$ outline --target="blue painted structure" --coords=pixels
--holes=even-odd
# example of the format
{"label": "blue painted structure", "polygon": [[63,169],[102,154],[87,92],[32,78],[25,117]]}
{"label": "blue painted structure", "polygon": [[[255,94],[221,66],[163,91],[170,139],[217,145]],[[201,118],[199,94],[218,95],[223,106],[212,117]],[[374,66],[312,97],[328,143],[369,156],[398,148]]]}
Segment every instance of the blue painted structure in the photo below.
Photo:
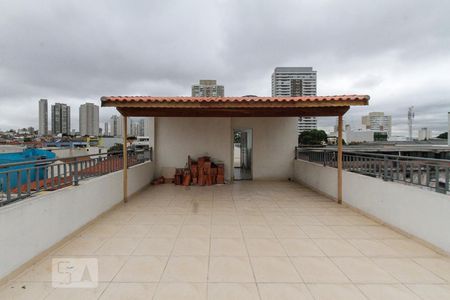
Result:
{"label": "blue painted structure", "polygon": [[[36,166],[38,161],[42,160],[55,159],[57,154],[46,150],[38,149],[26,149],[22,152],[12,153],[0,153],[0,190],[6,193],[7,187],[6,188],[7,177],[6,172],[9,172],[10,185],[10,189],[13,189],[17,187],[19,182],[20,186],[27,183],[27,174],[26,169],[32,168],[30,171],[30,181],[34,181],[38,178],[40,180],[44,179],[46,168],[41,168],[37,171],[32,167]],[[10,166],[2,168],[2,165],[16,163],[20,163],[23,162],[27,162],[27,163],[18,165]],[[20,172],[20,180],[19,177],[19,170],[24,170]]]}

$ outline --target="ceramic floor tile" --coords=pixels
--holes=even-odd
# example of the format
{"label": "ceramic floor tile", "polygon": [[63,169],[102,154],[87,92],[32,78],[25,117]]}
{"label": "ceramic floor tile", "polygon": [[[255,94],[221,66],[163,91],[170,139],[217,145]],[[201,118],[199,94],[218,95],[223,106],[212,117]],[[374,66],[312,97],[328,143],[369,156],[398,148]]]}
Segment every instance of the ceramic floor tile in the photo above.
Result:
{"label": "ceramic floor tile", "polygon": [[92,255],[102,246],[106,239],[107,238],[90,238],[78,237],[80,238],[75,238],[70,241],[58,249],[53,253],[56,255]]}
{"label": "ceramic floor tile", "polygon": [[242,233],[240,225],[225,225],[215,224],[217,225],[212,225],[211,237],[214,238],[242,238]]}
{"label": "ceramic floor tile", "polygon": [[370,234],[363,230],[361,226],[330,226],[328,227],[341,237],[343,238],[352,239],[367,239],[371,237]]}
{"label": "ceramic floor tile", "polygon": [[132,254],[135,255],[149,255],[166,256],[170,255],[174,245],[175,240],[171,238],[146,238],[141,240],[135,249]]}
{"label": "ceramic floor tile", "polygon": [[1,287],[0,290],[0,299],[23,300],[40,300],[44,299],[51,291],[51,282],[14,282]]}
{"label": "ceramic floor tile", "polygon": [[387,239],[382,241],[384,243],[396,251],[402,254],[402,256],[415,257],[435,257],[439,255],[436,252],[412,240],[408,239]]}
{"label": "ceramic floor tile", "polygon": [[206,284],[190,283],[160,283],[156,291],[153,299],[156,300],[207,300],[207,288]]}
{"label": "ceramic floor tile", "polygon": [[152,298],[156,289],[156,284],[152,283],[110,283],[106,289],[101,296],[99,300],[147,300]]}
{"label": "ceramic floor tile", "polygon": [[340,238],[337,234],[328,227],[327,226],[317,225],[301,225],[300,227],[310,238],[317,239],[339,238]]}
{"label": "ceramic floor tile", "polygon": [[289,256],[326,256],[322,251],[316,244],[313,240],[309,239],[280,239],[280,242],[286,251]]}
{"label": "ceramic floor tile", "polygon": [[334,257],[350,257],[363,256],[361,252],[356,248],[346,241],[341,239],[315,239],[314,241],[319,247],[327,256]]}
{"label": "ceramic floor tile", "polygon": [[181,228],[181,226],[180,225],[166,224],[154,224],[150,229],[147,236],[153,238],[176,238],[178,235]]}
{"label": "ceramic floor tile", "polygon": [[309,289],[316,299],[321,300],[368,300],[357,287],[353,285],[349,284],[308,284]]}
{"label": "ceramic floor tile", "polygon": [[252,257],[251,262],[255,275],[257,282],[265,283],[274,282],[272,283],[282,282],[286,283],[293,282],[302,282],[302,280],[298,274],[296,270],[288,258],[284,257]]}
{"label": "ceramic floor tile", "polygon": [[285,256],[287,255],[283,248],[277,239],[247,239],[246,241],[248,252],[250,256]]}
{"label": "ceramic floor tile", "polygon": [[231,300],[229,299],[237,300],[260,300],[256,284],[252,283],[230,283],[226,284],[220,283],[219,284],[215,283],[209,283],[208,286],[208,300]]}
{"label": "ceramic floor tile", "polygon": [[49,295],[44,300],[62,300],[60,299],[69,300],[77,300],[81,299],[86,300],[97,300],[106,288],[107,284],[105,283],[99,283],[96,288],[55,288],[51,290]]}
{"label": "ceramic floor tile", "polygon": [[177,256],[208,256],[210,249],[210,239],[204,238],[178,238],[173,249],[172,255]]}
{"label": "ceramic floor tile", "polygon": [[357,239],[352,240],[348,240],[350,243],[366,256],[373,257],[398,257],[402,255],[384,243],[380,240]]}
{"label": "ceramic floor tile", "polygon": [[242,225],[242,230],[245,238],[275,238],[275,236],[273,232],[269,226],[265,225]]}
{"label": "ceramic floor tile", "polygon": [[271,283],[261,283],[257,285],[260,292],[261,300],[313,300],[313,298],[307,287],[303,284],[299,284],[291,283],[292,284],[282,283],[277,284]]}
{"label": "ceramic floor tile", "polygon": [[246,257],[211,257],[209,264],[209,271],[208,278],[209,282],[253,282],[255,281],[249,259]]}
{"label": "ceramic floor tile", "polygon": [[186,238],[209,238],[211,229],[210,225],[196,224],[192,225],[186,225],[182,226],[181,231],[179,237]]}
{"label": "ceramic floor tile", "polygon": [[246,256],[248,255],[246,247],[244,240],[240,239],[228,239],[222,238],[220,239],[211,239],[211,256]]}
{"label": "ceramic floor tile", "polygon": [[419,284],[417,285],[407,285],[412,291],[418,295],[424,300],[445,300],[450,299],[450,285],[429,285]]}
{"label": "ceramic floor tile", "polygon": [[396,279],[369,259],[364,257],[340,257],[338,258],[332,258],[333,261],[339,268],[352,282],[357,283],[395,283],[398,281]]}
{"label": "ceramic floor tile", "polygon": [[294,265],[305,282],[310,283],[342,283],[351,282],[348,278],[329,258],[325,257],[296,257],[292,259]]}
{"label": "ceramic floor tile", "polygon": [[150,225],[143,225],[125,224],[115,235],[114,237],[119,238],[141,238],[145,237],[148,233],[151,227]]}
{"label": "ceramic floor tile", "polygon": [[375,258],[373,261],[383,269],[392,274],[398,280],[403,283],[445,283],[445,281],[426,269],[421,266],[417,263],[410,259],[402,258]]}
{"label": "ceramic floor tile", "polygon": [[112,281],[119,282],[158,282],[160,279],[167,261],[167,257],[151,256],[131,256],[119,272]]}
{"label": "ceramic floor tile", "polygon": [[300,238],[308,238],[308,237],[298,226],[292,225],[271,225],[271,228],[276,237],[280,239],[287,238],[299,239]]}
{"label": "ceramic floor tile", "polygon": [[106,240],[102,246],[95,252],[98,255],[130,255],[136,248],[139,242],[139,239],[123,238],[113,238]]}
{"label": "ceramic floor tile", "polygon": [[161,281],[168,282],[203,282],[203,283],[207,281],[208,265],[208,257],[202,256],[179,256],[175,257],[171,257],[168,262]]}
{"label": "ceramic floor tile", "polygon": [[450,261],[449,259],[441,258],[415,258],[414,261],[423,267],[432,272],[436,275],[450,283]]}
{"label": "ceramic floor tile", "polygon": [[400,284],[362,284],[357,286],[366,296],[370,300],[384,300],[388,299],[401,300],[419,300],[421,299],[410,290],[404,286]]}

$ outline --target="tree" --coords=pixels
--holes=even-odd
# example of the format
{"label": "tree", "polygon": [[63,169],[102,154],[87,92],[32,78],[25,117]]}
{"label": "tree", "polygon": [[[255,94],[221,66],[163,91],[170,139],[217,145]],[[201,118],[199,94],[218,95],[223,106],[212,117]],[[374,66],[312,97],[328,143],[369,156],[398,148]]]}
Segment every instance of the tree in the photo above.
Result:
{"label": "tree", "polygon": [[327,134],[322,130],[312,129],[314,130],[305,131],[301,132],[299,136],[298,137],[298,143],[304,145],[322,145],[322,144],[327,142]]}
{"label": "tree", "polygon": [[108,153],[123,152],[123,144],[121,143],[116,143],[116,144],[112,146],[108,149]]}
{"label": "tree", "polygon": [[442,139],[448,139],[448,132],[446,132],[439,134],[437,137],[437,138]]}

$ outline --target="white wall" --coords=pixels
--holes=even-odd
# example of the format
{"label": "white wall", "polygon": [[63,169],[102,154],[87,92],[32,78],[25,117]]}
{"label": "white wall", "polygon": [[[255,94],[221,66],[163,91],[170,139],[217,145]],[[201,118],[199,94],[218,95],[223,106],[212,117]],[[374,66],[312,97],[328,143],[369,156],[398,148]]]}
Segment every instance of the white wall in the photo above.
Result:
{"label": "white wall", "polygon": [[[387,223],[416,237],[428,242],[445,251],[450,253],[450,196],[416,187],[394,182],[386,182],[380,179],[349,172],[343,170],[343,201],[348,204],[365,212]],[[297,181],[323,192],[334,198],[337,198],[337,170],[317,164],[299,160],[295,160],[295,177]]]}
{"label": "white wall", "polygon": [[167,117],[158,117],[155,121],[155,162],[156,164],[155,175],[160,176],[163,172],[162,168],[182,168],[186,166],[188,154],[195,158],[206,155],[215,160],[219,160],[225,162],[225,178],[230,178],[231,154],[230,153],[232,139],[230,118],[189,118]]}
{"label": "white wall", "polygon": [[[63,239],[118,203],[123,200],[122,171],[118,171],[107,175],[80,182],[79,186],[66,188],[51,192],[43,192],[38,195],[0,208],[0,263],[0,279]],[[128,191],[130,195],[149,184],[153,177],[153,162],[147,162],[142,164],[131,167],[128,172],[129,186]]]}
{"label": "white wall", "polygon": [[268,180],[286,180],[293,177],[294,173],[294,168],[293,159],[295,155],[294,150],[297,145],[297,122],[298,118],[294,117],[280,117],[254,118],[232,118],[231,122],[232,128],[241,129],[253,129],[253,149],[252,157],[253,179]]}
{"label": "white wall", "polygon": [[253,151],[252,155],[253,179],[258,180],[272,179],[285,180],[293,177],[294,169],[293,161],[294,155],[294,148],[297,144],[297,118],[219,118],[187,118],[161,117],[156,119],[155,155],[156,175],[160,177],[164,168],[180,168],[185,166],[188,154],[195,157],[207,154],[215,159],[225,162],[225,178],[230,179],[232,163],[233,140],[232,135],[233,129],[253,129]]}

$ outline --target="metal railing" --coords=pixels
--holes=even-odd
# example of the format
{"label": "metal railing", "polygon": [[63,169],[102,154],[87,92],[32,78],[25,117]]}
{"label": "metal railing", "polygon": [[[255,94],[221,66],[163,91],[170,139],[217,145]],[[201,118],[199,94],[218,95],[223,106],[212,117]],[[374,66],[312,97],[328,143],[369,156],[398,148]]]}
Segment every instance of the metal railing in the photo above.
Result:
{"label": "metal railing", "polygon": [[[36,193],[43,191],[54,191],[69,186],[77,186],[79,182],[93,177],[97,177],[123,169],[123,152],[117,152],[113,153],[105,153],[65,158],[38,160],[6,164],[0,165],[0,207],[31,196]],[[145,150],[128,152],[128,166],[130,167],[152,159],[152,148]]]}
{"label": "metal railing", "polygon": [[[351,172],[382,179],[386,181],[394,181],[428,188],[440,193],[450,193],[450,160],[446,160],[416,157],[391,155],[357,152],[343,151],[343,169]],[[326,166],[337,168],[337,150],[313,149],[304,149],[296,147],[295,154],[295,158],[298,159],[322,164]]]}

